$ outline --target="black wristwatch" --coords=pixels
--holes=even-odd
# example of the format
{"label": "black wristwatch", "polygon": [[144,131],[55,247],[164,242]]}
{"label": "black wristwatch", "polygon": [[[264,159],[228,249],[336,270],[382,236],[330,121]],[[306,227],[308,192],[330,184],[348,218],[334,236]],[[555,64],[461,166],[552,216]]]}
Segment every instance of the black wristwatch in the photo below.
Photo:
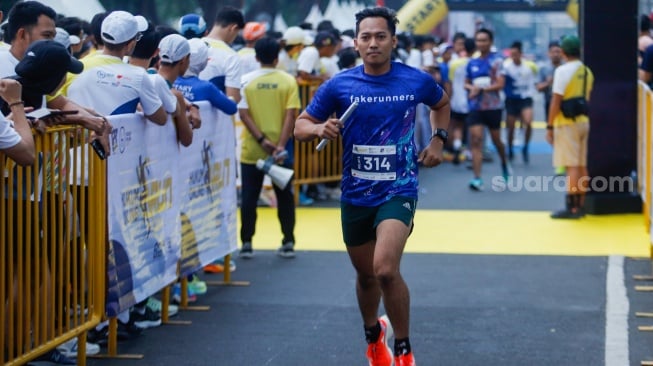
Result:
{"label": "black wristwatch", "polygon": [[437,128],[433,133],[431,139],[431,140],[435,137],[437,137],[441,139],[443,143],[447,144],[446,143],[448,138],[448,134],[447,130],[439,128]]}

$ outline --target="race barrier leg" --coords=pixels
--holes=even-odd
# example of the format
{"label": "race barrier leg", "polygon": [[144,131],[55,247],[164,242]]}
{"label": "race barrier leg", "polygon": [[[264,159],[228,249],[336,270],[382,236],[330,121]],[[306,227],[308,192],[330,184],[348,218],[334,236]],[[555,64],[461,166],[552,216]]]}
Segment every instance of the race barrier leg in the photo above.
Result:
{"label": "race barrier leg", "polygon": [[230,267],[231,261],[231,254],[224,256],[224,264],[223,281],[206,281],[207,285],[212,286],[249,286],[251,282],[247,281],[235,281],[231,280],[231,271]]}

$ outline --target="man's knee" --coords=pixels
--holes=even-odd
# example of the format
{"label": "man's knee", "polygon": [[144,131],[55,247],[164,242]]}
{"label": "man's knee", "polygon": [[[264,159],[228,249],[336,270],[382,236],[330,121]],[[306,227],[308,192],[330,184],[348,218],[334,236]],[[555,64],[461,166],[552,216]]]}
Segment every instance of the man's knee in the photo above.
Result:
{"label": "man's knee", "polygon": [[391,285],[399,279],[400,279],[400,274],[397,268],[393,266],[387,265],[381,265],[375,266],[375,278],[379,283],[381,287],[386,287]]}

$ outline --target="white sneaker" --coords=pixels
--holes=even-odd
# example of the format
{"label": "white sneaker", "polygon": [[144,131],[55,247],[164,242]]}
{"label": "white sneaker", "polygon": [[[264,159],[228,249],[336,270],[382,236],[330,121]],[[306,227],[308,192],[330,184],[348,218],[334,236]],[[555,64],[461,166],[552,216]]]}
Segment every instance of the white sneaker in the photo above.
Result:
{"label": "white sneaker", "polygon": [[[162,302],[151,295],[148,299],[148,301],[146,306],[152,310],[153,311],[158,312],[162,312]],[[178,306],[177,306],[173,304],[169,304],[168,307],[168,316],[170,317],[174,316],[178,314]]]}
{"label": "white sneaker", "polygon": [[[57,350],[65,356],[69,358],[73,358],[77,357],[78,349],[78,338],[74,338],[58,346]],[[94,343],[86,342],[86,355],[97,355],[100,351],[100,346]]]}

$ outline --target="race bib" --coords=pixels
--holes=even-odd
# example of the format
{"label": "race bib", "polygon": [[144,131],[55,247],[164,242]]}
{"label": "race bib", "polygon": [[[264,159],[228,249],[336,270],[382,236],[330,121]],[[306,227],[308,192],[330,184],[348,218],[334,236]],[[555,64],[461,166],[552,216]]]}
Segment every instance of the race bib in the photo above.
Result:
{"label": "race bib", "polygon": [[369,180],[382,181],[396,180],[396,145],[378,146],[353,145],[352,177]]}

